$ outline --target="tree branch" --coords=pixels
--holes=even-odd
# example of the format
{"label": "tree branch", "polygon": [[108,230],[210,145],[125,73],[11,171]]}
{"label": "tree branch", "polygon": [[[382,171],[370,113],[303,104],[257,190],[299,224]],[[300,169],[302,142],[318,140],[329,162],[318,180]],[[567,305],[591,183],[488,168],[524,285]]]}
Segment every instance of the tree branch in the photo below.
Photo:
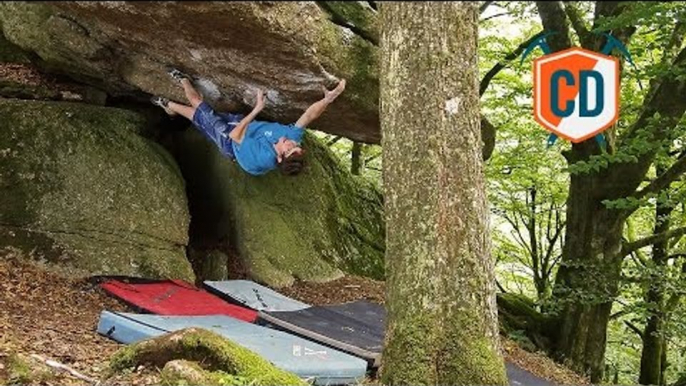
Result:
{"label": "tree branch", "polygon": [[552,262],[549,266],[547,273],[547,276],[551,276],[554,268],[562,258],[562,254],[559,254]]}
{"label": "tree branch", "polygon": [[496,278],[495,283],[496,281],[496,285],[502,293],[507,293],[507,292],[504,288],[499,282]]}
{"label": "tree branch", "polygon": [[364,160],[365,165],[369,163],[371,161],[381,156],[381,153],[379,153],[374,155],[373,155],[369,157]]}
{"label": "tree branch", "polygon": [[592,40],[593,36],[590,33],[581,16],[579,13],[579,9],[571,2],[565,2],[565,8],[564,6],[565,13],[571,22],[572,26],[576,32],[583,47],[587,47],[592,44]]}
{"label": "tree branch", "polygon": [[[518,220],[515,213],[514,220],[509,216],[505,214],[503,217],[513,228],[515,232],[513,235],[518,236],[515,239],[519,245],[525,249],[529,256],[531,256],[532,252],[530,248],[525,239],[521,233]],[[528,264],[521,260],[519,261],[528,266]]]}
{"label": "tree branch", "polygon": [[512,14],[512,12],[503,12],[501,13],[495,14],[485,18],[478,21],[483,22],[484,22],[498,17]]}
{"label": "tree branch", "polygon": [[676,253],[668,256],[668,260],[679,258],[683,258],[686,257],[686,253]]}
{"label": "tree branch", "polygon": [[[600,21],[607,18],[617,17],[627,10],[629,4],[618,1],[596,1],[595,6],[594,21],[591,30],[600,30]],[[603,31],[609,33],[627,46],[631,37],[636,30],[636,26],[629,25],[612,31]],[[601,35],[596,35],[590,34],[590,40],[591,40],[585,48],[595,51],[599,51],[606,42],[606,37]]]}
{"label": "tree branch", "polygon": [[336,136],[328,142],[327,141],[327,146],[331,146],[336,143],[342,139],[342,136]]}
{"label": "tree branch", "polygon": [[503,60],[500,61],[496,64],[485,74],[480,83],[479,91],[479,95],[482,96],[488,87],[492,79],[502,70],[507,67],[508,63],[517,58],[528,46],[532,42],[543,34],[542,30],[530,38],[523,42],[514,50],[506,55]]}
{"label": "tree branch", "polygon": [[371,5],[369,9],[358,2],[321,1],[317,1],[316,4],[329,15],[329,19],[335,24],[347,28],[355,34],[375,46],[379,46],[379,28],[377,22],[378,18]]}
{"label": "tree branch", "polygon": [[686,172],[686,158],[683,153],[676,162],[668,169],[654,180],[647,186],[634,194],[633,197],[640,199],[651,193],[656,193],[668,187],[670,183],[672,183]]}
{"label": "tree branch", "polygon": [[[659,143],[667,137],[670,131],[679,121],[686,110],[686,79],[671,75],[662,79],[648,95],[641,112],[638,118],[619,140],[624,144],[630,144],[640,136],[652,137],[651,143]],[[638,162],[625,162],[614,164],[611,168],[611,174],[607,181],[608,186],[617,187],[609,198],[617,198],[631,196],[640,185],[655,157],[656,151],[652,150],[639,155]],[[686,69],[686,48],[684,48],[672,64],[673,70]],[[660,123],[651,125],[650,122],[657,112],[661,117]],[[646,133],[646,128],[650,128],[650,132]]]}
{"label": "tree branch", "polygon": [[559,1],[536,1],[536,4],[545,32],[556,32],[555,34],[548,37],[547,41],[550,47],[554,52],[563,50],[571,47],[571,41],[569,38],[569,27],[562,3]]}
{"label": "tree branch", "polygon": [[643,339],[643,333],[639,328],[629,321],[624,321],[624,322],[627,326],[628,327],[637,334]]}
{"label": "tree branch", "polygon": [[555,244],[560,235],[561,235],[562,231],[565,227],[564,223],[561,227],[557,227],[555,234],[551,241],[549,241],[549,244],[546,252],[545,259],[546,263],[549,262],[553,252]]}
{"label": "tree branch", "polygon": [[629,256],[631,256],[635,263],[644,267],[647,267],[649,263],[647,258],[643,257],[641,251],[637,250],[629,254]]}
{"label": "tree branch", "polygon": [[682,227],[674,229],[659,234],[653,235],[637,241],[626,244],[624,246],[622,249],[621,256],[626,256],[637,250],[647,246],[651,245],[668,240],[674,237],[679,237],[686,234],[686,227]]}
{"label": "tree branch", "polygon": [[630,313],[632,311],[626,310],[621,310],[609,316],[610,320],[613,320]]}
{"label": "tree branch", "polygon": [[495,1],[486,1],[480,6],[479,10],[479,14],[481,14]]}

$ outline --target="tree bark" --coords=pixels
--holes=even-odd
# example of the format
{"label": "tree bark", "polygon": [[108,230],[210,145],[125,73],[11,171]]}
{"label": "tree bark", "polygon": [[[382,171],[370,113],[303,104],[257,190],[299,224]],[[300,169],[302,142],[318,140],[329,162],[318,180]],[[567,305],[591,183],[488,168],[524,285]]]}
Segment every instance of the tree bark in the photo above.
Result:
{"label": "tree bark", "polygon": [[[649,315],[643,334],[643,346],[641,354],[641,362],[639,378],[639,383],[645,385],[662,385],[663,377],[662,370],[664,366],[663,360],[666,356],[666,342],[663,333],[663,329],[665,318],[665,297],[664,278],[660,277],[667,263],[669,254],[669,239],[662,239],[654,244],[652,250],[652,260],[656,268],[657,275],[649,280],[649,287],[645,297]],[[668,231],[671,223],[670,216],[673,210],[672,206],[658,204],[656,208],[654,234],[658,235]],[[659,176],[664,172],[664,167],[658,165],[656,171]]]}
{"label": "tree bark", "polygon": [[381,117],[387,226],[387,245],[386,252],[388,321],[381,374],[383,384],[508,385],[499,343],[495,296],[494,263],[490,252],[489,229],[481,145],[477,62],[478,8],[475,2],[446,2],[418,3],[384,2],[379,5],[382,19],[381,56]]}
{"label": "tree bark", "polygon": [[354,142],[352,147],[351,154],[351,173],[354,175],[360,175],[361,161],[362,144],[358,142]]}

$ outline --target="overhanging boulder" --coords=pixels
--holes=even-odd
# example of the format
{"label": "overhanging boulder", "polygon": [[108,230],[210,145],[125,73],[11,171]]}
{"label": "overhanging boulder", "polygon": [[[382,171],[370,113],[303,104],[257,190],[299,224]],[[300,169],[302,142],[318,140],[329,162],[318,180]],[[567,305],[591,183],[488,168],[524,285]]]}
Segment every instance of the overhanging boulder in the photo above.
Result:
{"label": "overhanging boulder", "polygon": [[[329,14],[314,2],[48,2],[44,3],[10,2],[0,4],[0,20],[5,36],[12,42],[42,58],[45,67],[102,88],[112,94],[158,94],[177,100],[184,100],[180,88],[170,81],[164,70],[165,64],[175,65],[198,77],[198,85],[218,104],[241,106],[250,88],[259,87],[267,90],[265,118],[287,123],[294,122],[307,107],[322,96],[321,87],[334,85],[341,78],[349,79],[346,91],[312,127],[317,129],[367,143],[379,143],[377,50],[373,43],[348,28],[335,24]],[[372,8],[356,7],[355,12],[374,14]]]}

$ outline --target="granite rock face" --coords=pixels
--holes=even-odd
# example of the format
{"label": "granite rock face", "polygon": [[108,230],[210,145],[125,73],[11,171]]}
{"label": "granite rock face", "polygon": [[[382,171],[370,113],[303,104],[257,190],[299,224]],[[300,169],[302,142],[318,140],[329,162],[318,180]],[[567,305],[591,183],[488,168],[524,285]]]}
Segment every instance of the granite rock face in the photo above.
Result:
{"label": "granite rock face", "polygon": [[333,87],[341,77],[349,80],[346,91],[311,128],[369,143],[379,143],[377,48],[374,43],[378,34],[360,32],[360,28],[371,29],[375,24],[376,11],[357,2],[348,5],[330,2],[74,2],[10,2],[0,4],[0,23],[7,39],[28,52],[35,53],[51,71],[67,74],[80,81],[100,88],[112,95],[137,95],[158,94],[179,101],[185,101],[180,88],[170,81],[164,70],[165,65],[173,65],[196,77],[196,84],[216,107],[244,108],[252,103],[252,90],[258,86],[268,92],[264,118],[286,123],[294,122],[310,104],[322,97],[322,86]]}

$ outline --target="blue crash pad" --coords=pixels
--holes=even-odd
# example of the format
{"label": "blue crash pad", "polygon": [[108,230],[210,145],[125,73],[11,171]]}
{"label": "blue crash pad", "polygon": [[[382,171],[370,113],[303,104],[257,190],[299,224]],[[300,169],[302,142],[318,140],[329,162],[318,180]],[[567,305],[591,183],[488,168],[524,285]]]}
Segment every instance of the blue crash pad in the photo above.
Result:
{"label": "blue crash pad", "polygon": [[190,327],[204,328],[213,331],[258,354],[279,368],[293,373],[304,379],[314,379],[315,385],[326,385],[360,383],[366,375],[367,363],[363,360],[334,349],[323,346],[287,333],[245,322],[224,315],[198,316],[168,316],[102,311],[97,330],[101,334],[122,343],[131,343]]}
{"label": "blue crash pad", "polygon": [[260,311],[295,311],[311,307],[309,305],[283,295],[269,288],[248,280],[229,280],[225,281],[205,281],[204,285],[207,290],[229,301]]}

